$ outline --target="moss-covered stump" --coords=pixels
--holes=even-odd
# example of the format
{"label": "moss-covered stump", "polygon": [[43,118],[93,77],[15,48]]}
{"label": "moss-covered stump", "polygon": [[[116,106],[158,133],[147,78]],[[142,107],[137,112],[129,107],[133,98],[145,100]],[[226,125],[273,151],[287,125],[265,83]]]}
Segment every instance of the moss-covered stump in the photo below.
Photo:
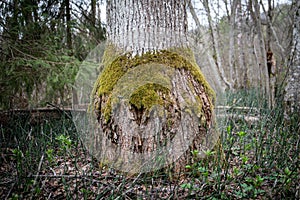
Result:
{"label": "moss-covered stump", "polygon": [[104,68],[95,85],[92,94],[91,114],[97,127],[90,138],[93,153],[100,159],[102,163],[119,170],[132,173],[147,172],[170,166],[173,172],[179,172],[185,169],[185,166],[195,158],[190,152],[195,150],[199,151],[198,158],[203,157],[206,150],[213,148],[218,138],[217,133],[213,131],[214,122],[213,105],[215,94],[208,84],[195,62],[193,55],[189,49],[176,49],[153,52],[135,56],[129,54],[118,55],[113,48],[107,48],[104,58]]}

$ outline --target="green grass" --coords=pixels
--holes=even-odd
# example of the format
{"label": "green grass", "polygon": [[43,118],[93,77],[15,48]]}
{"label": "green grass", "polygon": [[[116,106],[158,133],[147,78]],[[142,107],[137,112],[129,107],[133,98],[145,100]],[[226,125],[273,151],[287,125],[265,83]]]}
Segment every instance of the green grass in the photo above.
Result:
{"label": "green grass", "polygon": [[[221,140],[225,156],[225,162],[221,162],[221,156],[219,152],[211,151],[206,152],[207,156],[216,156],[217,159],[207,159],[187,166],[188,174],[182,179],[170,180],[168,175],[160,172],[145,175],[141,174],[137,176],[126,177],[112,169],[100,168],[97,161],[86,150],[82,144],[71,120],[66,115],[59,119],[37,123],[28,116],[15,117],[10,123],[0,125],[0,145],[1,149],[0,166],[0,199],[6,199],[158,199],[298,199],[300,194],[300,171],[299,167],[300,153],[299,114],[292,116],[290,121],[286,121],[283,116],[283,112],[280,103],[272,110],[266,108],[265,102],[254,89],[224,95],[224,98],[219,100],[219,105],[226,105],[231,107],[225,111],[217,110],[218,117],[218,128],[221,134]],[[259,121],[251,121],[245,117],[258,117]],[[248,107],[251,109],[235,109],[238,107]]]}

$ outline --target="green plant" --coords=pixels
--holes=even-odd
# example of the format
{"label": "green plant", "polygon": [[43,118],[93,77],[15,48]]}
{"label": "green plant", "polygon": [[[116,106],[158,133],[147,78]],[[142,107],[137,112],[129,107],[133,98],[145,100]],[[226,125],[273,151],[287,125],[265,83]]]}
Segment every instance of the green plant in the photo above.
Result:
{"label": "green plant", "polygon": [[[236,119],[229,117],[218,119],[218,129],[221,134],[221,141],[225,155],[225,164],[220,163],[220,152],[216,150],[205,151],[207,157],[214,157],[218,159],[199,159],[199,151],[191,151],[192,162],[186,166],[187,173],[184,178],[170,180],[169,175],[159,171],[148,174],[129,177],[107,167],[100,169],[98,161],[91,157],[80,141],[79,137],[81,133],[77,133],[71,119],[64,118],[49,121],[33,126],[28,123],[29,118],[24,117],[14,118],[12,125],[0,127],[0,143],[2,152],[1,157],[2,170],[0,174],[0,179],[10,181],[4,188],[0,183],[0,191],[11,199],[42,199],[49,196],[54,198],[85,199],[113,199],[127,197],[133,199],[153,198],[196,199],[271,199],[275,198],[288,199],[296,199],[298,184],[300,180],[299,169],[299,160],[300,150],[299,146],[300,136],[296,134],[299,129],[296,118],[287,124],[282,116],[281,107],[269,111],[261,105],[264,110],[260,115],[260,120],[250,124],[243,119]],[[236,94],[228,99],[239,99],[238,104],[242,107],[246,105],[256,105],[254,97],[243,96],[244,95]]]}
{"label": "green plant", "polygon": [[47,159],[49,163],[53,163],[54,161],[54,149],[48,148],[50,149],[47,149],[45,153],[46,153]]}
{"label": "green plant", "polygon": [[12,151],[14,158],[16,161],[16,168],[19,175],[22,175],[23,173],[23,157],[24,157],[22,152],[21,150],[16,148],[17,149],[13,149]]}
{"label": "green plant", "polygon": [[71,141],[70,136],[61,134],[62,135],[58,135],[55,139],[59,142],[60,146],[61,147],[62,147],[64,151],[69,150],[71,148],[72,140]]}

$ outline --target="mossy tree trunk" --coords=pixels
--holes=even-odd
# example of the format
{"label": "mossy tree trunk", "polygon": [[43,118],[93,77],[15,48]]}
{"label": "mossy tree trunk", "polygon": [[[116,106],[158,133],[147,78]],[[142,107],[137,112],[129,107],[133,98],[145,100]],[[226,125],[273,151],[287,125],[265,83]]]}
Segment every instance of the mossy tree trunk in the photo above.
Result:
{"label": "mossy tree trunk", "polygon": [[160,1],[156,0],[112,0],[107,2],[108,32],[108,43],[103,60],[104,67],[94,87],[92,98],[92,107],[97,129],[91,139],[94,143],[94,149],[103,164],[107,164],[122,171],[134,173],[147,172],[171,165],[174,172],[184,171],[186,165],[197,157],[201,158],[208,149],[213,148],[219,137],[213,129],[214,124],[213,105],[216,96],[205,79],[196,63],[192,52],[189,48],[187,37],[187,18],[185,1],[169,0]]}

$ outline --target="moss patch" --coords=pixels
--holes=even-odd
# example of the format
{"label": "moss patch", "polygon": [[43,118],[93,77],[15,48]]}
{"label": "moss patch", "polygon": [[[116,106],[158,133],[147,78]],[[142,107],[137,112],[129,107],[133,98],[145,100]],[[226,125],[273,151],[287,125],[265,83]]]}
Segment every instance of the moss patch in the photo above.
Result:
{"label": "moss patch", "polygon": [[[198,82],[203,86],[211,101],[215,102],[215,94],[207,82],[195,61],[192,51],[190,49],[178,48],[167,50],[163,50],[153,53],[154,52],[149,52],[142,55],[132,56],[131,52],[122,55],[112,46],[108,46],[103,58],[104,68],[95,84],[93,92],[92,91],[93,98],[106,96],[108,99],[105,106],[101,105],[101,112],[104,116],[106,120],[109,120],[111,111],[111,94],[119,79],[121,79],[129,70],[141,65],[151,64],[152,63],[165,65],[175,69],[184,69],[190,73],[194,78]],[[158,94],[159,92],[168,93],[168,88],[161,87],[157,84],[146,84],[135,91],[130,98],[130,104],[134,105],[137,108],[141,108],[150,109],[152,105],[157,104],[161,105],[162,101]]]}
{"label": "moss patch", "polygon": [[160,95],[157,94],[160,92],[166,94],[170,92],[167,88],[160,86],[162,85],[154,84],[147,84],[138,88],[131,96],[129,102],[130,104],[135,106],[138,109],[143,109],[150,110],[150,108],[154,105],[162,105],[165,103],[164,102]]}

